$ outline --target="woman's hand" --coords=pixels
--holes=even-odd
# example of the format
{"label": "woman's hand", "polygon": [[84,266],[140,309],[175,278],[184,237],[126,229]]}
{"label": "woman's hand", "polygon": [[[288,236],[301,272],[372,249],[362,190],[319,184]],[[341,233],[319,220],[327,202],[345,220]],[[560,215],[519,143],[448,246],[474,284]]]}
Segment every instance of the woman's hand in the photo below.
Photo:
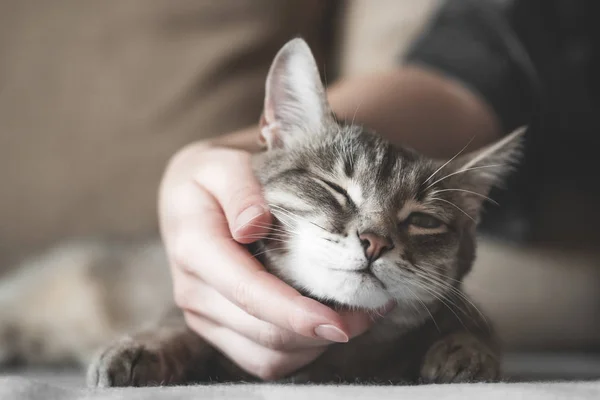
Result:
{"label": "woman's hand", "polygon": [[159,200],[159,213],[162,235],[170,261],[176,303],[183,310],[188,325],[196,332],[249,373],[266,380],[282,377],[313,361],[333,342],[342,343],[364,332],[372,323],[370,317],[362,313],[348,313],[340,315],[317,301],[303,296],[267,271],[242,245],[257,240],[266,233],[271,222],[271,216],[263,198],[261,188],[251,169],[251,153],[241,150],[216,147],[201,143],[189,146],[174,156],[167,169],[161,185]]}

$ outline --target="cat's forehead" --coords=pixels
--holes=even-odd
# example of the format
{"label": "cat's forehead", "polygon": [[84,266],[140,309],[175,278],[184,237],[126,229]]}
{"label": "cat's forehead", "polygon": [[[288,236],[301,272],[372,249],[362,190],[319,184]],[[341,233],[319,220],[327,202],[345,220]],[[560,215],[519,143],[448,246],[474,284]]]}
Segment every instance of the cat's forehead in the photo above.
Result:
{"label": "cat's forehead", "polygon": [[334,135],[314,148],[311,155],[312,160],[311,165],[321,173],[342,184],[350,194],[364,199],[373,198],[380,200],[395,197],[414,197],[421,186],[423,179],[431,173],[433,166],[431,162],[412,151],[394,146],[379,137],[354,127]]}

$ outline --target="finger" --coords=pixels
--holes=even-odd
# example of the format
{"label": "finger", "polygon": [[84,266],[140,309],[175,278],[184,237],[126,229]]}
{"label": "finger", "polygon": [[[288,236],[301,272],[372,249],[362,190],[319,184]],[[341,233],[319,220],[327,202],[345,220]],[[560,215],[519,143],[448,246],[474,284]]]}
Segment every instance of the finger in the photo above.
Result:
{"label": "finger", "polygon": [[[325,340],[305,337],[260,320],[246,313],[196,277],[178,269],[174,274],[174,279],[179,307],[193,312],[211,320],[220,325],[228,328],[265,347],[277,350],[294,350],[326,345],[332,343]],[[347,328],[350,339],[359,336],[365,332],[394,308],[395,303],[391,302],[378,310],[367,312],[344,310],[339,313]]]}
{"label": "finger", "polygon": [[274,380],[285,376],[308,364],[325,351],[327,347],[318,347],[296,352],[285,352],[269,349],[261,346],[241,335],[227,328],[221,326],[209,320],[186,312],[185,316],[188,324],[195,332],[202,332],[202,337],[219,350],[241,368],[250,374],[264,380]]}
{"label": "finger", "polygon": [[[198,190],[187,194],[185,202],[180,201],[176,211],[170,211],[167,205],[165,213],[179,213],[170,218],[171,223],[165,238],[169,256],[176,265],[187,270],[201,279],[247,313],[259,319],[305,336],[339,342],[347,342],[349,337],[341,317],[331,309],[311,299],[301,296],[297,291],[266,271],[262,265],[247,252],[243,247],[232,241],[226,221],[215,200],[205,191]],[[181,210],[192,209],[197,211],[185,213]]]}
{"label": "finger", "polygon": [[[348,334],[340,316],[327,307],[311,299],[301,296],[297,291],[266,271],[246,250],[238,247],[231,248],[231,241],[213,239],[204,243],[205,246],[187,246],[185,253],[187,259],[180,258],[179,261],[189,270],[247,313],[259,319],[308,337],[318,337],[338,342],[348,342]],[[192,241],[193,235],[189,235],[188,240]],[[214,266],[210,270],[204,266]],[[203,260],[201,265],[197,260]]]}
{"label": "finger", "polygon": [[262,188],[252,170],[251,157],[250,153],[225,149],[214,149],[204,160],[195,177],[195,182],[213,195],[224,212],[232,237],[242,243],[250,243],[256,240],[257,236],[266,234],[272,221],[271,216],[262,193]]}
{"label": "finger", "polygon": [[326,346],[332,342],[326,340],[309,338],[267,322],[261,320],[248,314],[225,298],[215,290],[197,278],[180,270],[175,269],[173,276],[176,302],[179,307],[209,319],[219,325],[230,329],[264,347],[276,350],[294,350]]}

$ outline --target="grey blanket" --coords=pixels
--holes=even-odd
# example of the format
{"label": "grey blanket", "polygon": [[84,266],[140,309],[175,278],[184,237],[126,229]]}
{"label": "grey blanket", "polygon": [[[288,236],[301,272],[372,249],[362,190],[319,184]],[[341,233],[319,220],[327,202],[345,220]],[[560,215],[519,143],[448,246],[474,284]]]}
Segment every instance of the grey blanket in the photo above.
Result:
{"label": "grey blanket", "polygon": [[0,399],[5,400],[118,400],[122,399],[133,400],[221,399],[284,400],[329,399],[374,399],[379,400],[396,399],[433,399],[437,400],[452,399],[481,399],[490,400],[525,399],[529,400],[576,399],[600,399],[600,382],[566,382],[442,385],[391,387],[381,386],[291,386],[256,384],[188,386],[183,387],[138,388],[99,390],[61,387],[21,377],[0,377]]}

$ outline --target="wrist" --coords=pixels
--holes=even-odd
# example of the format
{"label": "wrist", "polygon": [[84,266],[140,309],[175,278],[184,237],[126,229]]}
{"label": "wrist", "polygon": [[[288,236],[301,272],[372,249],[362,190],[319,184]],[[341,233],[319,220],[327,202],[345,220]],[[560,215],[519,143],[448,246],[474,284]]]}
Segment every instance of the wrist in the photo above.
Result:
{"label": "wrist", "polygon": [[201,148],[226,148],[246,151],[252,153],[260,152],[262,148],[259,142],[259,130],[258,125],[245,128],[232,133],[220,136],[196,143]]}

